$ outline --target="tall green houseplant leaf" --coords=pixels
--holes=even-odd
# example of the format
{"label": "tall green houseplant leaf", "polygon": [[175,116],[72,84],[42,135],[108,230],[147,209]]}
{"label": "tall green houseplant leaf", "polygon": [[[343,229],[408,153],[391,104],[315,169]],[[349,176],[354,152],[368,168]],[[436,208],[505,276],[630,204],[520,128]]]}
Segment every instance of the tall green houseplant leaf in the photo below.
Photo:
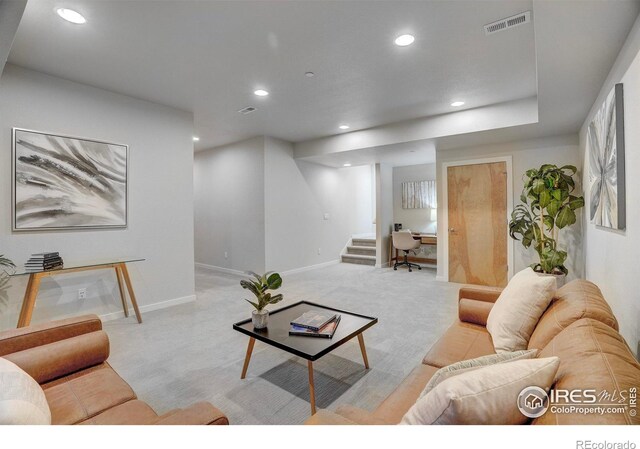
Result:
{"label": "tall green houseplant leaf", "polygon": [[551,274],[568,274],[568,270],[564,264],[568,256],[567,252],[559,249],[557,243],[559,231],[574,224],[577,220],[576,210],[584,207],[584,197],[572,195],[575,189],[575,182],[573,178],[577,170],[573,165],[558,166],[549,164],[545,164],[538,169],[527,170],[524,177],[525,184],[520,198],[522,203],[514,207],[509,224],[509,233],[512,238],[521,242],[525,248],[533,247],[539,256],[539,261],[530,266],[536,271]]}
{"label": "tall green houseplant leaf", "polygon": [[262,311],[268,304],[275,304],[281,301],[284,298],[282,294],[273,295],[269,292],[280,288],[282,284],[282,278],[278,273],[272,272],[268,272],[263,275],[261,275],[250,271],[246,273],[251,276],[250,278],[241,280],[240,285],[245,289],[249,290],[255,296],[256,300],[254,301],[244,299],[253,306],[258,311]]}

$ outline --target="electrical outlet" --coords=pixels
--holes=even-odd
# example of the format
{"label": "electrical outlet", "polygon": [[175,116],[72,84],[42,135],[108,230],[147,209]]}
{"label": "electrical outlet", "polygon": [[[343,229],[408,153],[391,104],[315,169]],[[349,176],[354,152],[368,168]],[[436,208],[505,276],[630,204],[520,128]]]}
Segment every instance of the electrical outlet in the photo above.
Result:
{"label": "electrical outlet", "polygon": [[82,289],[78,289],[78,298],[79,300],[83,300],[86,299],[87,295],[87,289],[85,288],[80,288]]}
{"label": "electrical outlet", "polygon": [[319,255],[321,255],[321,248],[318,248],[317,253]]}
{"label": "electrical outlet", "polygon": [[227,259],[228,259],[228,252],[225,251],[224,254],[224,258]]}

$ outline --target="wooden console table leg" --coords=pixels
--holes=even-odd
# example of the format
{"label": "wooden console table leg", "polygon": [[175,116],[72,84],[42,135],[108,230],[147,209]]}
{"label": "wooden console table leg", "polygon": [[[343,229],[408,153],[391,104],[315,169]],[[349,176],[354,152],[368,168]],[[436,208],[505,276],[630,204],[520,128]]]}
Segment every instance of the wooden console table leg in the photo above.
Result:
{"label": "wooden console table leg", "polygon": [[129,317],[128,305],[126,299],[126,294],[124,289],[124,285],[122,280],[122,276],[119,267],[117,265],[114,267],[118,283],[119,290],[125,317]]}
{"label": "wooden console table leg", "polygon": [[251,337],[250,337],[247,349],[244,363],[241,375],[241,379],[245,379],[250,360],[255,342],[255,338]]}
{"label": "wooden console table leg", "polygon": [[315,394],[314,380],[313,371],[313,366],[312,361],[308,361],[309,388],[310,395],[310,399],[311,413],[313,415],[316,413]]}
{"label": "wooden console table leg", "polygon": [[128,271],[125,263],[120,263],[118,265],[122,274],[124,278],[129,294],[136,316],[138,323],[142,323],[142,319],[141,316],[136,299]]}
{"label": "wooden console table leg", "polygon": [[29,326],[39,289],[40,281],[40,273],[33,273],[30,274],[24,297],[20,314],[17,326],[19,328]]}
{"label": "wooden console table leg", "polygon": [[363,358],[365,367],[367,369],[369,369],[369,364],[365,346],[363,335],[362,333],[361,333],[357,335],[358,339]]}

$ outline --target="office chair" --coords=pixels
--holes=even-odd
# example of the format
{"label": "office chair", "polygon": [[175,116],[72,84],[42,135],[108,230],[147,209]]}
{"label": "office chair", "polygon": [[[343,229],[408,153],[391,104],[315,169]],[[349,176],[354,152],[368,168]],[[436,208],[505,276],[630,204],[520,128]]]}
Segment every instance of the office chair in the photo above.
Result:
{"label": "office chair", "polygon": [[409,251],[418,249],[421,245],[421,240],[415,240],[410,231],[393,232],[392,234],[393,246],[397,249],[404,251],[404,262],[395,262],[393,269],[396,270],[398,266],[404,265],[408,266],[408,271],[412,273],[412,267],[416,267],[421,271],[421,266],[417,264],[408,262],[408,257]]}

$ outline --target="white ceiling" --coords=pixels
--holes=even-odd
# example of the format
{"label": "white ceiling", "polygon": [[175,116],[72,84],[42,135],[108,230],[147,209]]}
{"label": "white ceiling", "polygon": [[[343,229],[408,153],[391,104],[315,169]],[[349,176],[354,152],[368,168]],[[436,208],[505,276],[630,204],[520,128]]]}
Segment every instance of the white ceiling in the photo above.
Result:
{"label": "white ceiling", "polygon": [[[297,142],[339,133],[338,124],[348,123],[352,130],[453,111],[449,103],[462,98],[466,109],[535,96],[537,90],[534,27],[530,24],[485,37],[482,25],[532,8],[532,0],[486,1],[378,1],[374,2],[300,1],[294,2],[254,1],[217,2],[211,1],[126,1],[32,0],[28,4],[9,57],[9,62],[46,73],[194,112],[196,133],[201,139],[196,148],[207,148],[262,134]],[[76,9],[88,19],[84,26],[73,25],[59,19],[54,11],[59,6]],[[394,37],[405,32],[416,35],[414,45],[402,48],[393,45]],[[258,99],[252,92],[259,87],[272,92],[270,96]],[[258,107],[258,112],[243,116],[236,111],[247,106]],[[304,77],[305,71],[314,71],[315,78]]]}

